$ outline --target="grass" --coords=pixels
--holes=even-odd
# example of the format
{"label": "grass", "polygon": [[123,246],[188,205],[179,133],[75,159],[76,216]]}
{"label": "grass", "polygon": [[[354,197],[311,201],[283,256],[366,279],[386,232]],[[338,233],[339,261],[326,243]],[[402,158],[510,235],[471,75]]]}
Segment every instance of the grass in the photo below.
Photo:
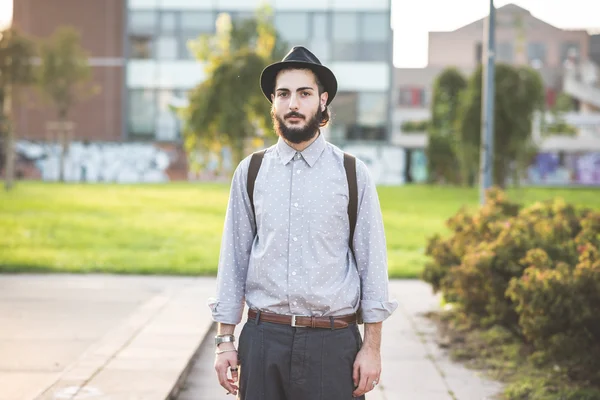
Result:
{"label": "grass", "polygon": [[600,388],[593,387],[585,382],[578,382],[570,379],[565,370],[551,363],[543,363],[531,352],[531,348],[514,334],[498,326],[485,329],[481,328],[469,327],[455,312],[431,312],[427,316],[436,323],[441,344],[448,349],[453,360],[464,364],[468,367],[482,372],[490,378],[505,383],[505,388],[498,398],[502,400],[600,400]]}
{"label": "grass", "polygon": [[[60,184],[35,182],[24,182],[18,184],[11,192],[0,192],[0,271],[25,272],[96,272],[153,274],[214,275],[216,271],[229,186],[224,184],[198,184],[176,183],[165,185]],[[416,278],[423,268],[426,259],[424,252],[427,238],[438,232],[445,232],[444,221],[464,205],[474,209],[478,204],[478,191],[474,189],[424,186],[379,187],[387,238],[390,278]],[[558,196],[582,206],[596,206],[600,189],[538,189],[509,190],[512,199],[526,204]]]}

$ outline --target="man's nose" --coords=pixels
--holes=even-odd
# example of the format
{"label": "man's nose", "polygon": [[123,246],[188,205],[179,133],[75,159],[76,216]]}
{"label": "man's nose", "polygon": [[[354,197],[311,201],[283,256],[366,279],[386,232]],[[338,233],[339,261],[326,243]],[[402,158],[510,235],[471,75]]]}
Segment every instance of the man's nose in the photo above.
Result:
{"label": "man's nose", "polygon": [[296,93],[292,94],[291,93],[289,106],[290,110],[294,110],[294,111],[298,110],[298,99]]}

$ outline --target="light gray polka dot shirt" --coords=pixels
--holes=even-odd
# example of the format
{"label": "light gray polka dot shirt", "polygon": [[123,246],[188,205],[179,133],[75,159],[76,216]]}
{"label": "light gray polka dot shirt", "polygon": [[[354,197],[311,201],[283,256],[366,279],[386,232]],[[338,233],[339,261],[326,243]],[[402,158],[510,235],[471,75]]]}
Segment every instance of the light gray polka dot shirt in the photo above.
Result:
{"label": "light gray polka dot shirt", "polygon": [[349,221],[347,211],[349,192],[343,161],[343,152],[320,136],[303,152],[297,152],[281,139],[266,152],[255,183],[254,198],[256,220],[253,215],[247,191],[247,178],[250,156],[244,159],[234,173],[222,240],[218,270],[216,297],[208,299],[214,321],[229,324],[237,324],[241,321],[245,301],[250,308],[287,315],[332,316],[354,313],[361,306],[364,323],[381,322],[391,315],[398,306],[397,301],[388,299],[388,278],[385,234],[376,187],[364,163],[357,159],[358,207],[357,223],[354,238],[355,258],[349,247]]}

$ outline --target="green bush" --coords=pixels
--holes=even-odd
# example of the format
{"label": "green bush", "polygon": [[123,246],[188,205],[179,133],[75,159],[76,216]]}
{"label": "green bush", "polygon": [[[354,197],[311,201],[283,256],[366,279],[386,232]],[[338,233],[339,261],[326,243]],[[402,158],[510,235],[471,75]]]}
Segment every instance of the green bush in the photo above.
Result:
{"label": "green bush", "polygon": [[465,319],[475,326],[501,326],[515,333],[531,346],[539,362],[560,364],[572,378],[600,384],[600,213],[575,207],[557,199],[524,208],[508,200],[503,192],[496,188],[487,192],[485,204],[472,215],[462,210],[446,222],[452,233],[449,237],[434,236],[428,242],[426,253],[431,259],[425,268],[422,278],[431,284],[436,292],[441,291],[447,301],[455,303]]}

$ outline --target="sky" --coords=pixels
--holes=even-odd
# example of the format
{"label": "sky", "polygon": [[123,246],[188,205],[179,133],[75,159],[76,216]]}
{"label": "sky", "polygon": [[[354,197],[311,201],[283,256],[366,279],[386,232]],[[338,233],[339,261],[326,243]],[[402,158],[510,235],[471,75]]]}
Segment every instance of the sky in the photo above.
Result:
{"label": "sky", "polygon": [[[427,40],[429,31],[447,31],[456,29],[486,16],[489,11],[489,0],[392,0],[392,26],[394,30],[394,66],[401,68],[417,68],[427,66]],[[536,17],[541,19],[550,24],[563,29],[586,29],[600,32],[600,21],[597,0],[495,0],[494,3],[497,8],[509,3],[514,3],[528,10]],[[5,25],[12,14],[12,0],[0,0],[0,26]]]}

